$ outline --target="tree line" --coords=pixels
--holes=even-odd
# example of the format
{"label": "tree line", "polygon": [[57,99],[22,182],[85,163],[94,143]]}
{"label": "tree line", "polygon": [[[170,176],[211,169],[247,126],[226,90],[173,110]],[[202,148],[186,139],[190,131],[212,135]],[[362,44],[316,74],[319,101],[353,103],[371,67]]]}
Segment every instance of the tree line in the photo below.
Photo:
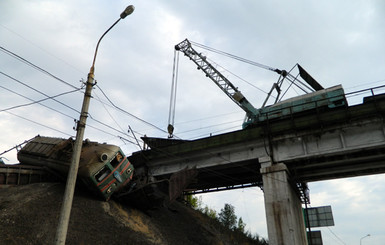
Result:
{"label": "tree line", "polygon": [[218,221],[223,227],[228,229],[236,233],[239,233],[244,235],[250,240],[251,244],[262,245],[268,245],[268,241],[266,239],[262,238],[257,234],[252,234],[249,230],[247,231],[245,230],[246,224],[240,216],[239,219],[235,213],[235,208],[233,205],[225,203],[224,206],[218,214],[215,209],[209,208],[206,204],[204,207],[201,199],[196,197],[192,195],[188,195],[185,199],[190,206],[206,215],[212,219]]}

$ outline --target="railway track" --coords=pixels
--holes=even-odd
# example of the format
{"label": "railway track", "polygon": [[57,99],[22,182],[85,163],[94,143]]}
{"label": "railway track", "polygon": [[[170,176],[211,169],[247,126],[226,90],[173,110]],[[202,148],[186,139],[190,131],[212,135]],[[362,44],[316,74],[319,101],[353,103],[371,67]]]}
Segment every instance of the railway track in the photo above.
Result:
{"label": "railway track", "polygon": [[53,174],[51,171],[46,168],[42,167],[26,165],[17,164],[15,165],[0,165],[0,188],[18,185],[23,185],[42,182],[50,182],[59,178]]}

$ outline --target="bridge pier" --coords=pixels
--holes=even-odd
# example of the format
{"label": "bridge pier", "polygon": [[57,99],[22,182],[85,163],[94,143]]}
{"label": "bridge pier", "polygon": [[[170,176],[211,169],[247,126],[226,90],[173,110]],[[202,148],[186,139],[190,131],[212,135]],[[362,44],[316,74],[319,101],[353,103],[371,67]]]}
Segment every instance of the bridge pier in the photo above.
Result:
{"label": "bridge pier", "polygon": [[305,226],[303,216],[301,200],[300,199],[290,182],[290,175],[285,164],[282,163],[274,164],[268,159],[264,158],[260,158],[261,166],[261,171],[263,182],[265,204],[265,208],[267,224],[269,243],[271,245],[306,245],[307,243]]}

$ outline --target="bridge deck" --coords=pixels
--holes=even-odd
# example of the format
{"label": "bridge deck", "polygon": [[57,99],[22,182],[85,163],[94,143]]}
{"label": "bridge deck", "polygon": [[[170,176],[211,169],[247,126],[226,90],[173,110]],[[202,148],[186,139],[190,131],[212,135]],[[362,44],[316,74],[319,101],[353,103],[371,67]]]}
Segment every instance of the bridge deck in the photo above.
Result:
{"label": "bridge deck", "polygon": [[165,138],[162,145],[154,146],[149,150],[134,153],[130,158],[134,165],[146,164],[155,177],[163,178],[182,169],[196,167],[199,172],[196,183],[192,183],[188,188],[193,189],[204,190],[212,188],[223,188],[244,185],[262,185],[262,179],[260,173],[260,160],[269,158],[275,163],[281,162],[287,165],[294,179],[298,182],[306,182],[363,175],[377,173],[385,173],[385,131],[383,123],[385,112],[385,100],[384,95],[368,97],[363,104],[333,108],[321,108],[311,111],[294,114],[284,119],[268,120],[252,128],[214,136],[191,141],[181,141],[168,145],[164,143]]}

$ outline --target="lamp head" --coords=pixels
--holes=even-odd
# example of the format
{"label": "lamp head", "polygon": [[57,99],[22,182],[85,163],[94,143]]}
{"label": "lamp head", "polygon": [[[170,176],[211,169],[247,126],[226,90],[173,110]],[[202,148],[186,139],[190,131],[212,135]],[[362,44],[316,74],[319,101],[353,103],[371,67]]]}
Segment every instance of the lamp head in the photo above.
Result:
{"label": "lamp head", "polygon": [[133,13],[135,8],[134,7],[133,5],[129,5],[120,15],[120,18],[123,19],[127,16]]}

